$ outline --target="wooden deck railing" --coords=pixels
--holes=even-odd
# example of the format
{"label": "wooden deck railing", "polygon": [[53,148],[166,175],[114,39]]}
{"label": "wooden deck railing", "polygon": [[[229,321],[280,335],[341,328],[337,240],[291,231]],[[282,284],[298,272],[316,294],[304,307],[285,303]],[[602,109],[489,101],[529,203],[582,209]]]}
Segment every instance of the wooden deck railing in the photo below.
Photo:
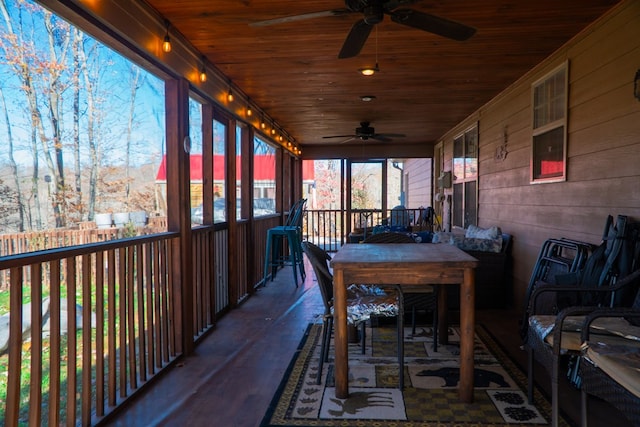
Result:
{"label": "wooden deck railing", "polygon": [[[173,283],[172,257],[179,246],[179,233],[165,232],[125,239],[118,229],[83,229],[58,231],[43,235],[0,236],[0,280],[9,290],[9,313],[1,318],[9,325],[8,337],[0,338],[0,402],[5,410],[0,413],[0,424],[11,425],[92,425],[105,418],[181,354],[184,331],[179,329],[183,284]],[[240,221],[231,229],[224,223],[192,229],[193,306],[193,339],[197,340],[215,325],[218,316],[242,302],[262,282],[267,230],[281,223],[280,216],[272,215],[250,221]],[[303,237],[335,252],[346,240],[346,234],[361,226],[363,212],[353,211],[348,221],[345,213],[338,210],[307,210],[303,223]],[[372,221],[383,222],[391,213],[374,212],[368,216]],[[34,249],[45,249],[37,252],[15,253]],[[229,242],[232,230],[237,242]],[[236,248],[232,255],[228,248]]]}
{"label": "wooden deck railing", "polygon": [[6,370],[6,382],[0,389],[5,389],[3,424],[8,425],[76,425],[91,425],[111,412],[179,354],[180,331],[174,329],[174,312],[180,299],[179,288],[173,286],[169,266],[173,244],[179,233],[164,233],[156,235],[82,245],[5,257],[0,260],[0,269],[9,271],[10,293],[9,336],[2,362]]}
{"label": "wooden deck railing", "polygon": [[345,210],[306,210],[304,214],[303,229],[303,238],[331,252],[338,250],[342,244],[347,243],[349,233],[353,233],[365,235],[371,233],[376,225],[411,225],[415,227],[419,222],[421,227],[427,226],[420,221],[424,218],[425,208],[414,208],[399,212],[391,209],[384,211],[377,209],[364,209],[352,210],[348,220]]}
{"label": "wooden deck railing", "polygon": [[[110,241],[140,235],[147,235],[167,231],[166,218],[152,218],[147,226],[132,228],[95,228],[95,222],[93,228],[82,227],[78,229],[56,229],[18,233],[8,233],[0,234],[0,257],[20,254],[37,251]],[[8,284],[8,272],[0,270],[0,290],[5,289]]]}

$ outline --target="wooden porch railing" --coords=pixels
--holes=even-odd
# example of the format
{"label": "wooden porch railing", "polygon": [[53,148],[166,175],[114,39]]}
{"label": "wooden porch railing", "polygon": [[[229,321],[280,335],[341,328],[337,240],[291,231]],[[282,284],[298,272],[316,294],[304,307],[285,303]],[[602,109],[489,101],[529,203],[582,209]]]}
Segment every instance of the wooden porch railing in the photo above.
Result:
{"label": "wooden porch railing", "polygon": [[0,260],[0,270],[8,270],[10,286],[9,338],[2,359],[7,373],[6,382],[0,389],[5,389],[3,424],[8,425],[57,425],[94,424],[113,410],[179,355],[180,332],[174,329],[174,312],[180,299],[179,288],[173,286],[169,266],[173,244],[179,233],[165,233],[160,235],[145,236],[5,257]]}
{"label": "wooden porch railing", "polygon": [[[0,401],[4,406],[4,413],[0,412],[0,424],[61,425],[92,425],[104,419],[182,353],[183,331],[178,329],[176,319],[182,299],[182,286],[172,282],[171,260],[180,234],[168,232],[124,239],[117,229],[83,229],[52,232],[43,238],[33,235],[1,236],[0,277],[9,289],[9,313],[1,318],[10,326],[4,345],[0,336]],[[230,230],[225,223],[192,229],[193,306],[193,337],[196,341],[215,325],[218,316],[245,300],[262,281],[267,229],[280,224],[280,216],[274,215],[257,218],[253,222],[239,221],[235,226],[236,245],[229,243]],[[362,212],[354,211],[348,221],[345,213],[338,210],[307,210],[303,223],[303,237],[335,252],[346,240],[347,234],[362,225]],[[13,255],[6,252],[36,248],[35,242],[54,246],[41,251]],[[379,223],[392,213],[375,212],[367,217]],[[234,268],[234,281],[230,283],[230,267]],[[235,254],[228,253],[231,247],[238,248]],[[64,247],[71,241],[79,244]]]}
{"label": "wooden porch railing", "polygon": [[398,212],[391,209],[384,211],[377,209],[362,209],[352,210],[348,219],[346,211],[336,210],[306,210],[304,214],[303,229],[303,238],[331,252],[339,249],[341,245],[347,242],[350,232],[365,235],[371,233],[374,227],[380,225],[409,225],[416,229],[429,228],[429,226],[422,223],[420,219],[424,219],[426,208],[414,208]]}
{"label": "wooden porch railing", "polygon": [[[67,229],[57,229],[29,232],[0,234],[0,257],[52,249],[110,241],[140,235],[147,235],[166,231],[166,218],[151,218],[148,226],[132,228],[110,228],[100,229],[95,227],[95,222],[93,228]],[[8,284],[8,271],[0,271],[0,290],[5,288]]]}

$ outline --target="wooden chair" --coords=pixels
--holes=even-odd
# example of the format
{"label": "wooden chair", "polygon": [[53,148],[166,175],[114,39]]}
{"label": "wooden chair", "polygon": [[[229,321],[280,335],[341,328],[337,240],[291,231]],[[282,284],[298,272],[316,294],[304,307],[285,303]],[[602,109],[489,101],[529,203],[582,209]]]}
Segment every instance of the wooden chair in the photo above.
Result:
{"label": "wooden chair", "polygon": [[[412,336],[416,335],[416,314],[417,310],[423,309],[433,314],[432,327],[433,331],[434,351],[437,351],[437,344],[438,334],[437,336],[438,324],[437,300],[438,286],[426,285],[409,292],[403,292],[403,306],[407,311],[410,306],[412,315]],[[362,243],[415,243],[415,241],[409,234],[400,232],[383,232],[371,235],[364,239]]]}
{"label": "wooden chair", "polygon": [[[399,368],[399,388],[404,389],[403,320],[402,299],[399,291],[394,293],[383,293],[379,287],[363,285],[353,285],[348,289],[347,308],[347,319],[349,323],[358,326],[362,326],[361,333],[361,342],[363,354],[365,350],[365,323],[373,316],[397,317],[398,360]],[[313,268],[322,296],[325,308],[323,319],[323,326],[321,348],[319,359],[318,372],[316,383],[320,385],[323,371],[323,364],[328,358],[334,314],[333,299],[333,276],[329,267],[329,262],[331,258],[325,250],[305,240],[302,244],[302,250],[307,256]]]}

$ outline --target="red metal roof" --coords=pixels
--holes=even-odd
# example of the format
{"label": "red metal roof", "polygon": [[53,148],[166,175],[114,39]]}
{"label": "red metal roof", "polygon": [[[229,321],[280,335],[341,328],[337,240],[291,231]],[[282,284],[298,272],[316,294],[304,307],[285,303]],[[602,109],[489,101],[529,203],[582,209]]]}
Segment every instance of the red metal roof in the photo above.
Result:
{"label": "red metal roof", "polygon": [[[275,156],[270,156],[256,155],[254,158],[254,180],[259,181],[267,181],[275,179]],[[202,154],[190,154],[190,178],[191,182],[201,182],[203,178],[202,158]],[[224,167],[225,163],[224,155],[214,155],[213,162],[213,167],[214,181],[225,181]],[[303,181],[314,180],[314,173],[313,162],[303,161]],[[156,181],[166,182],[166,155],[164,155],[156,175]],[[241,168],[241,158],[236,158],[236,168]]]}

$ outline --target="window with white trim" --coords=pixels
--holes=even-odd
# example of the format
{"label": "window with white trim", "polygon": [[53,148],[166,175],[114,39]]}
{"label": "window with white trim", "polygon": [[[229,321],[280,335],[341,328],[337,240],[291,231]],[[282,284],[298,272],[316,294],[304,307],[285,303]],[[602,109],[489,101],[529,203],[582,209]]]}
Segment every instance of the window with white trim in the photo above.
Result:
{"label": "window with white trim", "polygon": [[532,138],[531,183],[566,181],[566,144],[568,81],[568,62],[565,63],[537,81],[532,84]]}
{"label": "window with white trim", "polygon": [[453,195],[452,218],[452,225],[455,226],[466,228],[470,225],[477,225],[477,189],[478,167],[478,128],[476,123],[474,126],[468,129],[458,136],[454,138],[453,149]]}

